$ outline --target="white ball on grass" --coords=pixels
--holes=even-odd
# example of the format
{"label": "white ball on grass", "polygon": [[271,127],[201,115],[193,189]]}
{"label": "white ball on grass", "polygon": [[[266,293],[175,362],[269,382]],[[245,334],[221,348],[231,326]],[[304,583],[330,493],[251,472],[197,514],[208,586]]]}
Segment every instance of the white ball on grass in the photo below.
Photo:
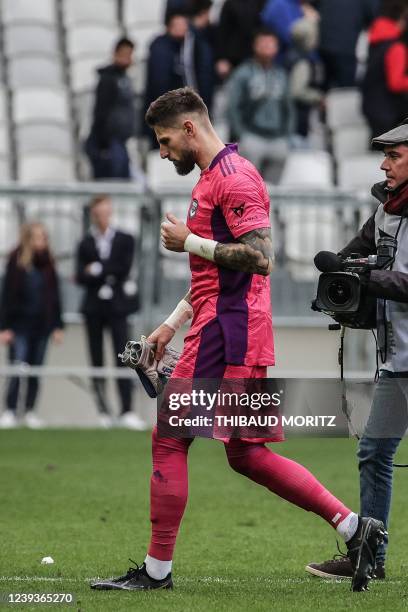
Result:
{"label": "white ball on grass", "polygon": [[42,558],[41,563],[43,565],[49,564],[53,564],[54,562],[53,558],[49,556],[45,556],[47,557]]}

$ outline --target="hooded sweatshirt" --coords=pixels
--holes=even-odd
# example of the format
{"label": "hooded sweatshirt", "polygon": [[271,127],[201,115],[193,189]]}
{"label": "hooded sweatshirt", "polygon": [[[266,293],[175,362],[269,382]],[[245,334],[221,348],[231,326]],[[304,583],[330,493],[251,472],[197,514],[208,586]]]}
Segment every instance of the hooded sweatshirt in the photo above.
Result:
{"label": "hooded sweatshirt", "polygon": [[386,17],[380,17],[374,21],[369,33],[369,55],[367,69],[362,88],[363,94],[363,111],[374,131],[383,130],[384,132],[398,124],[406,115],[408,87],[408,50],[401,38],[402,33],[398,23]]}
{"label": "hooded sweatshirt", "polygon": [[395,93],[408,92],[408,76],[407,71],[408,55],[408,51],[407,47],[401,39],[401,31],[397,23],[385,17],[380,17],[374,22],[369,34],[369,44],[374,46],[390,40],[393,44],[390,45],[385,53],[384,59],[385,65],[385,76],[389,90]]}
{"label": "hooded sweatshirt", "polygon": [[107,148],[112,141],[116,139],[125,143],[135,132],[135,125],[136,113],[134,103],[134,93],[131,80],[127,75],[125,69],[113,64],[108,66],[98,69],[99,80],[95,96],[95,104],[91,134],[98,147],[102,149]]}

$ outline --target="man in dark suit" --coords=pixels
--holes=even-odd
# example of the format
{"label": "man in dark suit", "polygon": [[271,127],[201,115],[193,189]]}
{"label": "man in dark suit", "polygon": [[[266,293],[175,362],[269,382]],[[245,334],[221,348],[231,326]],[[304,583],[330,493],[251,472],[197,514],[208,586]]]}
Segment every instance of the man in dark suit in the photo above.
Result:
{"label": "man in dark suit", "polygon": [[[106,327],[112,334],[116,365],[123,366],[116,354],[122,351],[129,337],[127,316],[136,310],[136,286],[128,278],[132,266],[135,244],[132,236],[116,229],[111,225],[112,211],[112,202],[108,196],[102,195],[94,198],[89,205],[90,216],[92,224],[90,230],[79,244],[77,254],[76,276],[77,282],[85,287],[85,292],[81,310],[84,315],[91,363],[95,367],[103,366],[103,332]],[[131,409],[131,381],[127,379],[118,379],[117,383],[121,404],[120,425],[134,429],[142,429],[144,424],[141,420]],[[109,427],[112,423],[105,397],[105,381],[101,378],[94,378],[92,382],[99,411],[102,426]]]}

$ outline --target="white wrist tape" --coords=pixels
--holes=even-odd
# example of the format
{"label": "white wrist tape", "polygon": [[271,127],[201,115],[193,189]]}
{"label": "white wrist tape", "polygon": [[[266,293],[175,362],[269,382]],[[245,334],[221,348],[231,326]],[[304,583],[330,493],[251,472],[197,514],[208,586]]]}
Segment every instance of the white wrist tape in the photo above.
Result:
{"label": "white wrist tape", "polygon": [[193,310],[191,305],[187,301],[183,299],[178,304],[174,310],[164,322],[164,324],[176,331],[188,320],[193,317]]}
{"label": "white wrist tape", "polygon": [[193,254],[195,254],[207,260],[214,261],[214,253],[217,242],[213,240],[200,237],[192,233],[190,233],[187,237],[184,244],[184,250]]}

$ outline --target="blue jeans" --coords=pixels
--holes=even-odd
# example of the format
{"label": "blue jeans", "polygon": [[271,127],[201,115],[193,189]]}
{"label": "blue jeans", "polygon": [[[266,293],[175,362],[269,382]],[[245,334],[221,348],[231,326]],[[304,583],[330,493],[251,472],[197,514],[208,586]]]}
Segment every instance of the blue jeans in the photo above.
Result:
{"label": "blue jeans", "polygon": [[[387,529],[392,493],[393,461],[397,448],[408,426],[408,379],[398,377],[387,371],[382,371],[374,396],[369,419],[366,426],[364,434],[359,443],[358,455],[360,476],[360,512],[362,516],[370,516],[382,521]],[[384,544],[379,547],[377,554],[377,563],[384,563],[389,536],[385,536]]]}
{"label": "blue jeans", "polygon": [[[38,366],[43,364],[49,336],[47,335],[41,335],[16,332],[13,343],[10,345],[9,354],[10,363],[14,364],[23,362],[33,366]],[[9,380],[6,398],[6,405],[9,410],[16,411],[19,398],[20,388],[24,385],[25,389],[25,394],[24,403],[26,411],[32,410],[34,408],[39,389],[39,381],[37,377],[29,377],[23,379],[23,385],[18,377],[14,377]]]}

